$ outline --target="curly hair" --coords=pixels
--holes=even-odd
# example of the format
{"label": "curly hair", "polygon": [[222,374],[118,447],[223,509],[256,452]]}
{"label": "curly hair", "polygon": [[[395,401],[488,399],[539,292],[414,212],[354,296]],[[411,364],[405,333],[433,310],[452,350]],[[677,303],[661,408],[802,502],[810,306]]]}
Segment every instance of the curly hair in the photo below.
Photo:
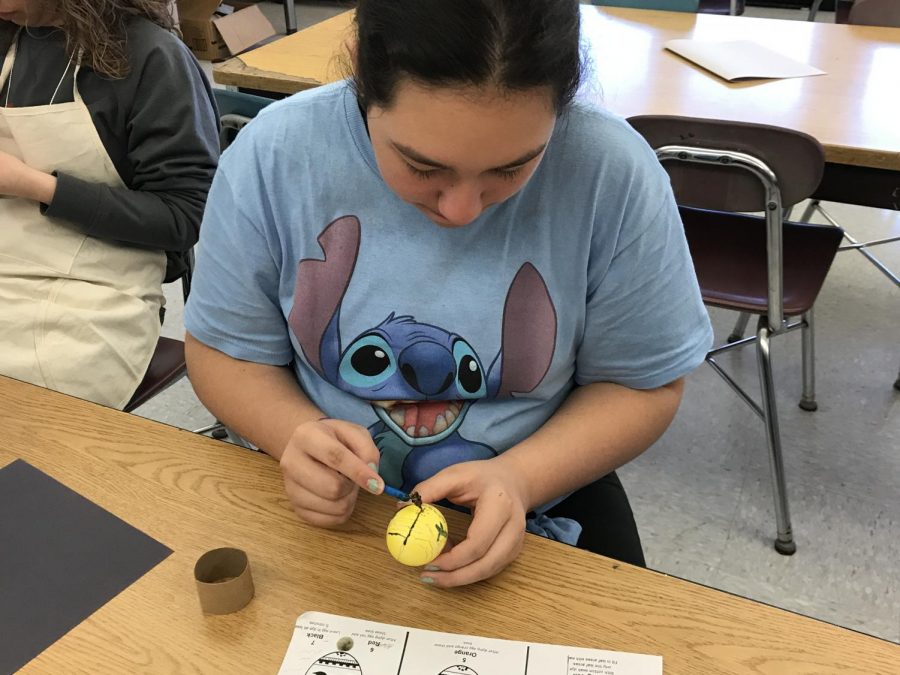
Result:
{"label": "curly hair", "polygon": [[[171,32],[176,32],[174,22],[169,10],[168,0],[55,0],[61,30],[66,34],[68,55],[83,54],[82,63],[101,75],[117,79],[127,76],[130,70],[126,41],[126,22],[131,17],[136,16],[145,18]],[[0,21],[0,47],[7,46],[14,34],[16,26]]]}

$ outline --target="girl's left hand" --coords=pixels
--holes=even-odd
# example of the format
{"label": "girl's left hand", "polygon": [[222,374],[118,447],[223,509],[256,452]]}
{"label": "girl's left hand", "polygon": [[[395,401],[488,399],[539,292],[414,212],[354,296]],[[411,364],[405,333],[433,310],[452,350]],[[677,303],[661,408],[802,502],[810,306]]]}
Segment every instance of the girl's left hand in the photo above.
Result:
{"label": "girl's left hand", "polygon": [[441,587],[461,586],[489,578],[497,574],[516,558],[523,547],[527,506],[524,489],[519,479],[510,468],[495,459],[467,462],[449,466],[415,488],[424,502],[433,503],[446,499],[456,504],[470,508],[474,516],[464,540],[426,566],[419,580]]}

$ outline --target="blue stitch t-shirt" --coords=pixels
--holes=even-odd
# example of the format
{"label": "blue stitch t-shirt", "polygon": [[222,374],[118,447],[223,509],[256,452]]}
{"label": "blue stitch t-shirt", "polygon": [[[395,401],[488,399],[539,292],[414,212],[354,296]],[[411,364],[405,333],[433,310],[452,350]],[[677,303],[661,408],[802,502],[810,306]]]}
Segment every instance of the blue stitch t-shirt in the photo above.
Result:
{"label": "blue stitch t-shirt", "polygon": [[621,118],[576,102],[558,122],[539,167],[521,191],[462,228],[442,228],[391,192],[380,176],[362,115],[348,83],[342,82],[298,94],[267,107],[223,155],[208,201],[184,325],[199,341],[237,359],[275,365],[292,365],[303,391],[328,415],[368,427],[382,454],[380,471],[385,481],[406,490],[452,463],[495,456],[533,433],[554,413],[575,386],[606,380],[639,390],[663,386],[701,364],[712,337],[668,179],[649,147]]}

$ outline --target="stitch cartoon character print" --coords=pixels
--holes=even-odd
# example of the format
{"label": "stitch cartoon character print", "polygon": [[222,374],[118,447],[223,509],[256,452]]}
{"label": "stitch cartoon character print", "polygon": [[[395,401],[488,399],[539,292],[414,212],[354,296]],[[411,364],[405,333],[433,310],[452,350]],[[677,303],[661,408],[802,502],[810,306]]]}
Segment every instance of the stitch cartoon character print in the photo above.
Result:
{"label": "stitch cartoon character print", "polygon": [[497,330],[501,333],[500,350],[488,361],[459,333],[448,327],[419,322],[401,306],[352,339],[344,341],[340,331],[341,304],[351,282],[361,244],[361,222],[354,216],[344,216],[330,223],[316,238],[325,258],[305,258],[298,263],[294,302],[287,322],[310,368],[332,385],[370,403],[374,415],[369,430],[381,454],[380,472],[386,482],[407,490],[454,463],[492,458],[498,452],[488,445],[465,437],[462,432],[468,410],[480,400],[530,393],[539,385],[549,369],[556,341],[556,311],[541,273],[530,263],[523,263],[508,286],[504,306],[497,311]]}

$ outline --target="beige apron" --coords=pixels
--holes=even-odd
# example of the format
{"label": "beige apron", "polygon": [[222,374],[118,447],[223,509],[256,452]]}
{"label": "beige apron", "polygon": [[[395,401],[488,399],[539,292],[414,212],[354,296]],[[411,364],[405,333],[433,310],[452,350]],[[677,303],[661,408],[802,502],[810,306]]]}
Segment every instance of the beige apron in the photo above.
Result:
{"label": "beige apron", "polygon": [[[141,381],[154,351],[160,331],[159,310],[164,301],[161,288],[167,262],[163,252],[132,247],[87,236],[68,223],[41,215],[37,202],[0,196],[0,373],[109,406],[123,408]],[[59,171],[88,182],[123,188],[123,183],[105,149],[78,91],[76,66],[73,102],[22,108],[0,108],[0,150],[43,172]],[[13,69],[18,39],[14,40],[0,73],[0,90]],[[20,64],[15,77],[28,77],[24,63]]]}

